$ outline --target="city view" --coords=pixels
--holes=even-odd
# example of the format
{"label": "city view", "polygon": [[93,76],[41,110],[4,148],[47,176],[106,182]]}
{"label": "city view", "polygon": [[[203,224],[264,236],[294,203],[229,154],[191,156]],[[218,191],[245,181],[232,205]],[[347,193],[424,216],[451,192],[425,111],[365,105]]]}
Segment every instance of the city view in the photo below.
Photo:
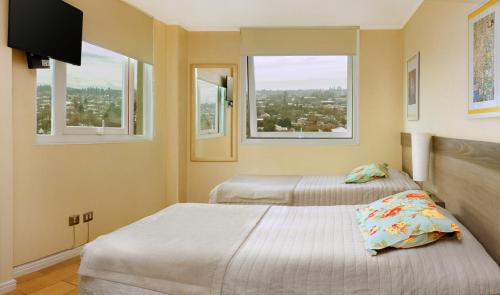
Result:
{"label": "city view", "polygon": [[122,115],[122,91],[108,88],[107,89],[99,88],[67,88],[66,111],[66,126],[85,126],[100,127],[104,124],[105,127],[121,127]]}
{"label": "city view", "polygon": [[37,88],[37,134],[51,134],[51,85],[38,85]]}
{"label": "city view", "polygon": [[[85,88],[81,89],[67,88],[66,113],[66,126],[101,126],[103,120],[106,127],[121,127],[121,116],[122,91],[118,90],[97,88]],[[51,85],[37,85],[37,134],[51,134]]]}
{"label": "city view", "polygon": [[341,132],[345,131],[347,120],[347,89],[337,88],[326,89],[292,90],[259,90],[256,94],[257,118],[257,130],[261,132]]}
{"label": "city view", "polygon": [[253,58],[256,94],[256,103],[257,132],[345,132],[347,128],[347,103],[348,91],[347,86],[348,60],[347,56],[257,56]]}

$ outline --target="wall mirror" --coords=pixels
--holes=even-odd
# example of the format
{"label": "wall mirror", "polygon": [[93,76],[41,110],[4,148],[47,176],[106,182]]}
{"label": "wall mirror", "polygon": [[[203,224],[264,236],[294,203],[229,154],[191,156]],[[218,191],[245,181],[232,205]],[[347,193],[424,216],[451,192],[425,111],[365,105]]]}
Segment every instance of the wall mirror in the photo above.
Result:
{"label": "wall mirror", "polygon": [[190,93],[191,101],[190,121],[191,129],[191,161],[209,161],[213,162],[224,161],[237,161],[236,150],[237,141],[236,137],[237,109],[237,65],[207,65],[197,64],[191,66],[191,89]]}

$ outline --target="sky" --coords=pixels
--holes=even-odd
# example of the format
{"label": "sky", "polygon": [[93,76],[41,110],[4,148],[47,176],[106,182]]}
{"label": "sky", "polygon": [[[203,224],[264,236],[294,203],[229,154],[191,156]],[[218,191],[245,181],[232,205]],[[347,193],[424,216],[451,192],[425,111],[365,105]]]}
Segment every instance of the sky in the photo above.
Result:
{"label": "sky", "polygon": [[219,91],[218,86],[208,82],[198,79],[197,83],[198,91],[198,99],[200,104],[214,103],[218,103],[217,102]]}
{"label": "sky", "polygon": [[67,64],[67,86],[73,88],[85,88],[89,87],[108,88],[119,90],[123,88],[124,65],[127,60],[125,56],[113,52],[87,43],[83,43],[82,50],[82,67],[75,66]]}
{"label": "sky", "polygon": [[[348,58],[344,56],[254,56],[254,63],[256,90],[262,89],[279,90],[314,89],[327,89],[333,87],[347,88],[347,70]],[[83,43],[82,52],[82,66],[86,67],[84,73],[79,66],[67,65],[68,77],[67,86],[74,88],[99,87],[121,90],[123,81],[123,64],[127,57],[87,43]],[[38,70],[38,84],[50,84],[51,70]]]}
{"label": "sky", "polygon": [[[124,64],[128,58],[119,54],[84,42],[82,45],[82,67],[67,64],[67,86],[73,88],[86,88],[90,87],[109,88],[119,90],[123,89]],[[41,85],[47,84],[51,84],[51,77],[53,68],[53,64],[51,70],[43,69],[37,71],[37,83]],[[85,67],[85,71],[81,70]]]}
{"label": "sky", "polygon": [[347,72],[348,58],[345,56],[254,56],[254,63],[256,90],[264,89],[273,90],[321,89],[326,89],[339,86],[343,88],[347,88]]}

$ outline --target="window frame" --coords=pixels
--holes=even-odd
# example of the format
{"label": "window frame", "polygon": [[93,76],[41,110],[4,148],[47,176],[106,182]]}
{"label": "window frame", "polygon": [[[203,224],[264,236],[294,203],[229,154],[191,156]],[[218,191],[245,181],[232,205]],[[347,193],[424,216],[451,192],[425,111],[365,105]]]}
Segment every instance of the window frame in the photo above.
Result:
{"label": "window frame", "polygon": [[[143,86],[143,134],[137,135],[133,134],[134,130],[134,122],[135,82],[135,70],[132,58],[127,57],[127,61],[123,71],[124,85],[123,84],[122,115],[122,127],[103,127],[66,126],[67,63],[51,59],[52,81],[51,87],[52,91],[51,103],[52,107],[51,112],[51,134],[37,134],[37,117],[35,114],[35,132],[37,144],[78,144],[111,143],[146,141],[151,141],[153,138],[153,131],[154,121],[153,114],[154,92],[154,66],[143,62],[143,67],[150,66],[152,70],[142,71],[148,77],[143,80],[148,82]],[[37,102],[35,97],[35,113],[37,110]],[[37,87],[37,79],[35,79],[35,87]]]}
{"label": "window frame", "polygon": [[359,76],[359,59],[357,55],[348,57],[348,91],[347,116],[348,132],[341,133],[329,132],[257,132],[257,117],[255,87],[255,81],[253,60],[253,56],[241,56],[241,73],[242,81],[241,94],[245,101],[241,105],[241,130],[242,134],[241,139],[243,144],[350,144],[355,145],[359,144],[359,123],[358,116],[359,104],[358,100]]}
{"label": "window frame", "polygon": [[[61,104],[64,106],[58,106],[64,110],[64,126],[61,125],[64,135],[91,135],[95,134],[102,135],[108,135],[113,134],[120,135],[125,135],[129,134],[129,123],[130,117],[129,113],[130,101],[133,101],[134,92],[133,83],[129,83],[134,79],[133,73],[130,77],[131,71],[132,73],[130,58],[129,58],[124,66],[122,73],[123,82],[121,108],[122,112],[121,121],[121,127],[106,127],[78,126],[70,126],[66,125],[67,111],[66,105],[67,101],[67,84],[65,83],[64,89],[58,89],[60,97],[64,97],[64,100],[61,99],[56,101],[56,104]],[[61,69],[56,71],[56,75],[62,75],[63,71],[65,72],[64,77],[59,77],[67,83],[67,64],[57,61],[56,64],[60,64]],[[63,66],[65,70],[62,70]]]}

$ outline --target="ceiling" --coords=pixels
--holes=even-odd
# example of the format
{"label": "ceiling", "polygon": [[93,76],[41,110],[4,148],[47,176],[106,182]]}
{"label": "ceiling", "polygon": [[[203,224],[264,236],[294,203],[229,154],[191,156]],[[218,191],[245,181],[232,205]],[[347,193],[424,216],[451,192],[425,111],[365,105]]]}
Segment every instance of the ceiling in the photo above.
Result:
{"label": "ceiling", "polygon": [[227,31],[238,30],[242,27],[290,26],[359,26],[365,29],[398,29],[402,27],[424,0],[124,0],[165,23],[179,25],[190,31]]}

